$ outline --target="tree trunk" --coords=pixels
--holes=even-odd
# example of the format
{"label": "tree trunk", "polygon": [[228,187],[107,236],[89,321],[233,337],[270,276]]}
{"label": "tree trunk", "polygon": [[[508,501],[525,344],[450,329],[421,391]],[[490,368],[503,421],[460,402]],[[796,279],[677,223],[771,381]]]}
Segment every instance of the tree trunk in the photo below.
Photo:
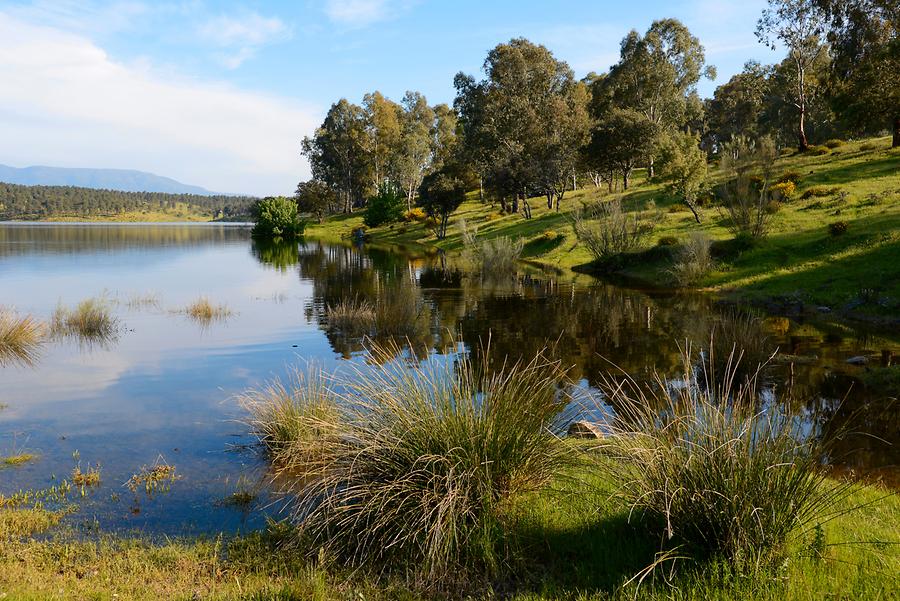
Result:
{"label": "tree trunk", "polygon": [[553,202],[554,194],[551,192],[547,192],[545,195],[547,200],[547,205],[549,211],[553,208]]}
{"label": "tree trunk", "polygon": [[512,209],[511,209],[513,213],[518,213],[519,211],[519,199],[518,195],[514,195],[512,203]]}
{"label": "tree trunk", "polygon": [[[654,164],[654,157],[650,155],[649,159],[648,170],[648,178],[653,178],[654,176],[655,171]],[[627,189],[627,175],[626,178],[626,182],[624,187]]]}
{"label": "tree trunk", "polygon": [[[623,170],[622,174],[623,184],[623,190],[626,191],[628,190],[630,171],[631,170]],[[652,170],[652,164],[651,166],[651,172]],[[652,178],[652,173],[651,176]]]}
{"label": "tree trunk", "polygon": [[892,147],[896,148],[900,147],[900,115],[894,117],[893,124],[893,130]]}
{"label": "tree trunk", "polygon": [[798,130],[798,150],[801,152],[805,152],[808,148],[808,141],[805,132],[805,112],[806,114],[805,106],[800,107],[800,114]]}

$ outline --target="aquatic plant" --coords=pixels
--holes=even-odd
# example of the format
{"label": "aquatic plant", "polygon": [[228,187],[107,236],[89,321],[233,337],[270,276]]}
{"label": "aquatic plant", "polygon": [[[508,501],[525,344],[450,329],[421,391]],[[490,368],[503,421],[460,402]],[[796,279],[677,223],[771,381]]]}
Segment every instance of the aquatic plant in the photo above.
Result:
{"label": "aquatic plant", "polygon": [[524,239],[502,236],[488,239],[477,237],[477,230],[468,228],[465,222],[461,221],[460,226],[462,230],[463,252],[464,258],[474,269],[482,274],[497,277],[515,274],[518,262],[521,257],[524,246]]}
{"label": "aquatic plant", "polygon": [[88,298],[78,303],[73,310],[59,304],[51,319],[51,332],[54,337],[61,338],[72,337],[88,343],[103,343],[114,339],[118,334],[120,322],[113,314],[109,303],[105,297]]}
{"label": "aquatic plant", "polygon": [[678,250],[674,261],[670,269],[670,273],[677,286],[690,286],[698,283],[714,268],[715,264],[710,252],[711,242],[708,236],[701,232],[693,232]]}
{"label": "aquatic plant", "polygon": [[86,470],[82,470],[80,463],[73,468],[71,476],[72,484],[80,488],[81,495],[84,496],[86,488],[99,486],[101,479],[101,468],[99,464],[92,466],[88,465]]}
{"label": "aquatic plant", "polygon": [[232,311],[225,304],[215,304],[208,298],[204,296],[198,299],[186,307],[182,312],[193,320],[205,326],[210,324],[215,321],[221,321],[226,319],[232,315]]}
{"label": "aquatic plant", "polygon": [[46,324],[29,316],[19,316],[9,310],[0,309],[0,366],[9,363],[33,364],[37,359],[39,350],[45,339],[47,332]]}
{"label": "aquatic plant", "polygon": [[325,305],[325,318],[329,329],[335,330],[347,335],[354,335],[371,334],[375,324],[375,309],[373,305],[364,300],[345,298],[334,304]]}
{"label": "aquatic plant", "polygon": [[[473,576],[496,574],[507,558],[513,539],[505,537],[501,513],[511,498],[541,488],[573,460],[571,450],[556,437],[571,399],[557,384],[565,376],[559,363],[540,354],[528,361],[500,365],[493,371],[484,370],[466,354],[457,357],[455,363],[431,361],[410,366],[401,360],[393,361],[397,348],[373,348],[374,364],[338,380],[323,380],[317,374],[286,395],[276,387],[272,410],[252,404],[255,428],[266,449],[279,449],[281,464],[275,463],[276,479],[290,499],[299,539],[311,553],[321,553],[355,565],[405,573],[416,583],[431,587],[464,588],[473,585]],[[286,432],[300,432],[286,447],[281,444]],[[285,424],[271,423],[273,415],[278,422],[286,414],[292,417]],[[320,404],[330,407],[328,411],[310,410]]]}
{"label": "aquatic plant", "polygon": [[0,464],[13,467],[25,464],[34,460],[38,457],[35,454],[22,452],[23,453],[16,453],[4,457],[0,457]]}
{"label": "aquatic plant", "polygon": [[[613,434],[603,445],[616,460],[605,464],[635,517],[644,516],[643,524],[659,537],[661,558],[720,559],[741,572],[759,572],[778,565],[785,555],[789,538],[828,518],[827,514],[846,494],[849,486],[829,480],[823,461],[828,443],[808,426],[812,423],[792,413],[788,405],[774,400],[762,406],[756,375],[742,381],[734,377],[715,379],[702,366],[697,369],[689,347],[684,352],[682,377],[674,382],[660,375],[642,384],[628,377],[605,377],[600,386],[608,403],[615,407],[615,418],[610,426]],[[729,364],[736,365],[739,357],[733,355]]]}
{"label": "aquatic plant", "polygon": [[407,338],[413,341],[423,341],[429,335],[432,315],[431,307],[422,297],[421,291],[414,283],[407,281],[402,281],[395,284],[389,284],[381,290],[374,305],[374,321],[376,336],[380,338],[384,337]]}
{"label": "aquatic plant", "polygon": [[171,486],[179,477],[176,473],[175,466],[170,465],[165,462],[161,456],[153,466],[144,466],[136,473],[131,476],[124,486],[135,493],[139,488],[143,488],[147,495],[151,496],[155,493],[161,492],[163,493],[168,492]]}

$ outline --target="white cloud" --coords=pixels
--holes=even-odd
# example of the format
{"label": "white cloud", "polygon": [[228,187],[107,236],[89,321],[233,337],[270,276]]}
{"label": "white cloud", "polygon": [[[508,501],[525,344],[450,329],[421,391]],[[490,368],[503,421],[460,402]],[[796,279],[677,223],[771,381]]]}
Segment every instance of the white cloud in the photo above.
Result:
{"label": "white cloud", "polygon": [[324,9],[326,14],[331,21],[345,27],[352,28],[359,28],[368,26],[377,22],[387,20],[408,9],[414,4],[416,0],[326,0]]}
{"label": "white cloud", "polygon": [[300,155],[300,139],[314,129],[319,112],[296,102],[238,89],[222,83],[199,81],[167,74],[164,78],[145,65],[117,63],[87,37],[19,20],[0,12],[0,105],[0,162],[14,165],[39,164],[70,166],[134,168],[151,171],[219,191],[264,194],[291,192],[297,180],[308,175],[308,167]]}
{"label": "white cloud", "polygon": [[150,7],[143,2],[132,0],[121,0],[113,2],[100,3],[92,0],[33,0],[32,2],[7,9],[10,15],[30,21],[67,30],[96,33],[110,33],[130,29],[137,19],[145,17],[150,11]]}
{"label": "white cloud", "polygon": [[254,12],[249,12],[238,15],[220,15],[204,22],[198,29],[198,34],[201,39],[223,50],[216,56],[229,68],[235,68],[254,55],[262,46],[286,40],[291,36],[290,30],[283,21],[275,17],[266,17]]}

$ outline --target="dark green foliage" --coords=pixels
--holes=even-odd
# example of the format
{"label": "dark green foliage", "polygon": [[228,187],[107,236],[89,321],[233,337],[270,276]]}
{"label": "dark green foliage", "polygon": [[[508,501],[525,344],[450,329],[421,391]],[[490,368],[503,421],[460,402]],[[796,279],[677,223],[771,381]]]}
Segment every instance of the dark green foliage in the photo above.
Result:
{"label": "dark green foliage", "polygon": [[466,189],[464,181],[458,174],[458,170],[451,165],[429,175],[424,178],[419,190],[419,202],[429,216],[437,222],[436,235],[438,239],[443,239],[446,235],[449,216],[461,205],[465,198]]}
{"label": "dark green foliage", "polygon": [[321,224],[327,215],[340,211],[339,199],[334,190],[326,184],[317,179],[299,183],[294,196],[299,212],[313,214]]}
{"label": "dark green foliage", "polygon": [[834,138],[827,141],[822,145],[830,149],[839,148],[847,143],[843,140]]}
{"label": "dark green foliage", "polygon": [[822,145],[810,145],[806,150],[807,153],[816,156],[824,156],[830,154],[831,151],[829,147]]}
{"label": "dark green foliage", "polygon": [[296,203],[291,199],[279,196],[280,197],[269,197],[259,200],[255,206],[253,212],[256,223],[253,229],[254,237],[273,239],[279,238],[286,239],[294,238],[303,235],[305,224],[299,217]]}
{"label": "dark green foliage", "polygon": [[848,223],[845,221],[837,221],[829,224],[829,232],[831,236],[838,236],[842,235],[847,232],[848,228]]}
{"label": "dark green foliage", "polygon": [[85,188],[69,186],[25,186],[0,182],[0,219],[13,220],[34,220],[57,216],[86,217],[106,217],[129,211],[163,211],[174,209],[178,204],[186,205],[188,209],[209,214],[215,218],[239,220],[249,217],[254,198],[243,196],[172,194],[152,192],[128,192]]}
{"label": "dark green foliage", "polygon": [[800,183],[802,176],[798,172],[794,171],[787,171],[782,174],[776,181],[776,183],[782,183],[791,182],[796,185]]}
{"label": "dark green foliage", "polygon": [[366,209],[364,218],[364,222],[367,227],[376,227],[385,224],[400,221],[403,217],[406,200],[398,188],[392,185],[386,183],[381,185],[377,194],[369,199]]}

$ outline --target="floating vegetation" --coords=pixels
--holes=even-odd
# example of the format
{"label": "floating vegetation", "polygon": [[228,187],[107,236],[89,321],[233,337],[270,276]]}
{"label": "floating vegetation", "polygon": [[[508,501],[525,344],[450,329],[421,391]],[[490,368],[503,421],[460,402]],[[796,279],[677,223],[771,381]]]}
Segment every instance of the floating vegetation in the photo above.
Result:
{"label": "floating vegetation", "polygon": [[188,317],[204,326],[207,326],[216,321],[223,321],[232,315],[232,311],[224,304],[214,304],[208,298],[204,296],[191,304],[182,311]]}
{"label": "floating vegetation", "polygon": [[37,459],[37,455],[30,453],[18,453],[0,458],[0,465],[3,465],[13,467],[22,465],[28,463]]}
{"label": "floating vegetation", "polygon": [[56,308],[51,321],[51,332],[54,337],[61,338],[75,338],[84,343],[93,344],[104,344],[117,338],[121,322],[112,314],[111,304],[104,296],[81,301],[74,309],[70,309],[61,304]]}
{"label": "floating vegetation", "polygon": [[17,363],[25,365],[31,365],[37,360],[40,347],[44,343],[47,332],[46,324],[29,316],[18,316],[10,310],[0,309],[0,366],[10,363]]}
{"label": "floating vegetation", "polygon": [[160,457],[153,466],[143,466],[140,471],[132,475],[125,485],[130,491],[135,492],[142,487],[149,496],[158,493],[165,493],[169,491],[171,486],[176,480],[180,478],[176,473],[176,467],[168,464]]}

